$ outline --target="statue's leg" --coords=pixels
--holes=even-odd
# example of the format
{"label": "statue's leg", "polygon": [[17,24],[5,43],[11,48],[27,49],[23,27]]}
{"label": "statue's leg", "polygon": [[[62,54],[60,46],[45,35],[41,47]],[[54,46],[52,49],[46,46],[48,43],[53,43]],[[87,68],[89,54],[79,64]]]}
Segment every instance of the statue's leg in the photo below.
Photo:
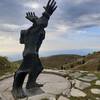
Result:
{"label": "statue's leg", "polygon": [[19,70],[15,73],[14,78],[14,80],[13,84],[12,93],[15,98],[23,98],[27,96],[24,92],[22,87],[23,85],[24,80],[26,75],[27,75],[27,72],[26,72]]}
{"label": "statue's leg", "polygon": [[36,56],[34,60],[34,63],[32,64],[34,64],[31,71],[30,71],[28,79],[26,86],[27,89],[30,89],[34,87],[40,87],[44,85],[40,84],[37,84],[36,81],[37,78],[42,71],[43,69],[43,67],[40,60],[38,56]]}

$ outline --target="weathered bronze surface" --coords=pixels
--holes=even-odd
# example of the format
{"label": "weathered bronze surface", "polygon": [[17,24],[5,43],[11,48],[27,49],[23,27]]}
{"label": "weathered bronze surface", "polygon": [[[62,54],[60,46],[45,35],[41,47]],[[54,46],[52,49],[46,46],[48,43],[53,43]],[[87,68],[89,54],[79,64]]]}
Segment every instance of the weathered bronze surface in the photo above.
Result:
{"label": "weathered bronze surface", "polygon": [[25,47],[23,53],[23,59],[22,63],[19,68],[16,72],[14,76],[14,80],[13,84],[12,93],[15,98],[23,98],[27,96],[24,92],[22,87],[23,85],[24,80],[26,75],[29,74],[28,79],[26,86],[26,89],[31,89],[35,87],[40,87],[43,85],[41,84],[37,84],[36,81],[37,78],[40,73],[42,72],[43,68],[43,67],[39,58],[38,52],[43,40],[45,39],[45,31],[44,29],[48,26],[48,22],[50,17],[56,9],[57,8],[55,0],[49,0],[46,6],[44,7],[45,11],[46,12],[43,12],[41,17],[40,18],[36,16],[34,12],[30,12],[26,13],[26,18],[34,24],[28,29],[26,30],[21,30],[20,43],[25,45]]}

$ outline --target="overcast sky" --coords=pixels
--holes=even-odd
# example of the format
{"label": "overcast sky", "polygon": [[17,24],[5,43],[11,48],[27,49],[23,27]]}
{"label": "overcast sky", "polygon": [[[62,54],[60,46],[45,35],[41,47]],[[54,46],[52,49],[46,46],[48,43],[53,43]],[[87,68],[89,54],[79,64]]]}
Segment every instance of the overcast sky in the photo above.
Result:
{"label": "overcast sky", "polygon": [[[48,51],[52,50],[61,50],[80,49],[100,49],[100,0],[56,0],[57,2],[58,7],[50,19],[48,28],[46,30],[46,38],[44,41],[40,50],[40,52]],[[25,14],[27,11],[31,11],[35,12],[37,16],[41,16],[42,12],[44,11],[43,6],[45,6],[48,0],[0,0],[0,55],[7,54],[17,53],[21,53],[23,50],[24,45],[20,45],[19,42],[20,30],[22,29],[26,29],[30,26],[33,24],[26,19],[25,18]]]}

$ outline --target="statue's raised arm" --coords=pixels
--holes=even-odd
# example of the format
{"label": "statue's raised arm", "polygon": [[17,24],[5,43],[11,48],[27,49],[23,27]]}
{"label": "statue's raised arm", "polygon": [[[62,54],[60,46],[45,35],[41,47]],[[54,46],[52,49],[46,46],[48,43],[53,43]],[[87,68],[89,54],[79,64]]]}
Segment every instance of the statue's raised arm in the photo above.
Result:
{"label": "statue's raised arm", "polygon": [[45,10],[45,12],[49,15],[47,16],[51,16],[56,9],[57,8],[56,3],[56,1],[54,0],[49,0],[46,6],[42,8],[46,9]]}
{"label": "statue's raised arm", "polygon": [[26,13],[26,18],[34,24],[36,25],[40,25],[41,27],[46,28],[48,24],[48,21],[50,17],[56,9],[57,8],[56,1],[54,0],[49,0],[46,6],[42,7],[45,9],[45,12],[43,12],[42,16],[39,18],[36,16],[34,12],[30,12]]}
{"label": "statue's raised arm", "polygon": [[34,12],[27,12],[26,14],[26,18],[33,23],[36,24],[36,21],[38,18],[35,14]]}

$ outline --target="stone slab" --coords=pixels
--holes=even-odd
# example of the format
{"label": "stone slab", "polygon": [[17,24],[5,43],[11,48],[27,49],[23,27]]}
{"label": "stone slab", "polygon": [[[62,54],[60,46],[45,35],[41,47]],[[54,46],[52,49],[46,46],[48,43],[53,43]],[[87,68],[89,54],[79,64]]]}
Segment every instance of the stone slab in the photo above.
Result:
{"label": "stone slab", "polygon": [[95,76],[84,76],[77,79],[84,81],[89,82],[99,79]]}
{"label": "stone slab", "polygon": [[69,100],[69,99],[63,96],[60,96],[58,100]]}
{"label": "stone slab", "polygon": [[100,95],[100,89],[94,88],[95,89],[91,89],[91,93]]}
{"label": "stone slab", "polygon": [[[39,98],[50,98],[48,99],[52,98],[55,98],[56,94],[60,94],[61,93],[66,89],[68,88],[70,84],[69,82],[70,81],[65,78],[59,75],[53,74],[47,73],[49,74],[45,73],[41,73],[38,78],[37,80],[37,84],[38,83],[44,84],[44,86],[40,88],[35,88],[32,90],[26,90],[24,86],[25,86],[27,79],[27,77],[26,77],[23,88],[25,89],[23,90],[27,93],[28,97],[28,100],[42,100]],[[6,79],[5,79],[1,81],[0,82],[0,93],[3,97],[2,100],[14,100],[14,99],[11,93],[12,85],[13,81],[13,77],[11,77]],[[17,99],[20,100],[27,100],[27,98],[23,99]],[[50,99],[52,100],[54,99]]]}
{"label": "stone slab", "polygon": [[83,91],[73,88],[72,88],[71,92],[71,96],[76,97],[85,97],[86,95]]}
{"label": "stone slab", "polygon": [[97,80],[95,84],[96,85],[100,85],[100,80]]}
{"label": "stone slab", "polygon": [[74,78],[77,78],[81,76],[83,74],[79,72],[72,72],[74,73],[71,73],[68,75]]}
{"label": "stone slab", "polygon": [[91,84],[89,83],[78,80],[75,80],[75,87],[82,90],[87,88],[91,86]]}

